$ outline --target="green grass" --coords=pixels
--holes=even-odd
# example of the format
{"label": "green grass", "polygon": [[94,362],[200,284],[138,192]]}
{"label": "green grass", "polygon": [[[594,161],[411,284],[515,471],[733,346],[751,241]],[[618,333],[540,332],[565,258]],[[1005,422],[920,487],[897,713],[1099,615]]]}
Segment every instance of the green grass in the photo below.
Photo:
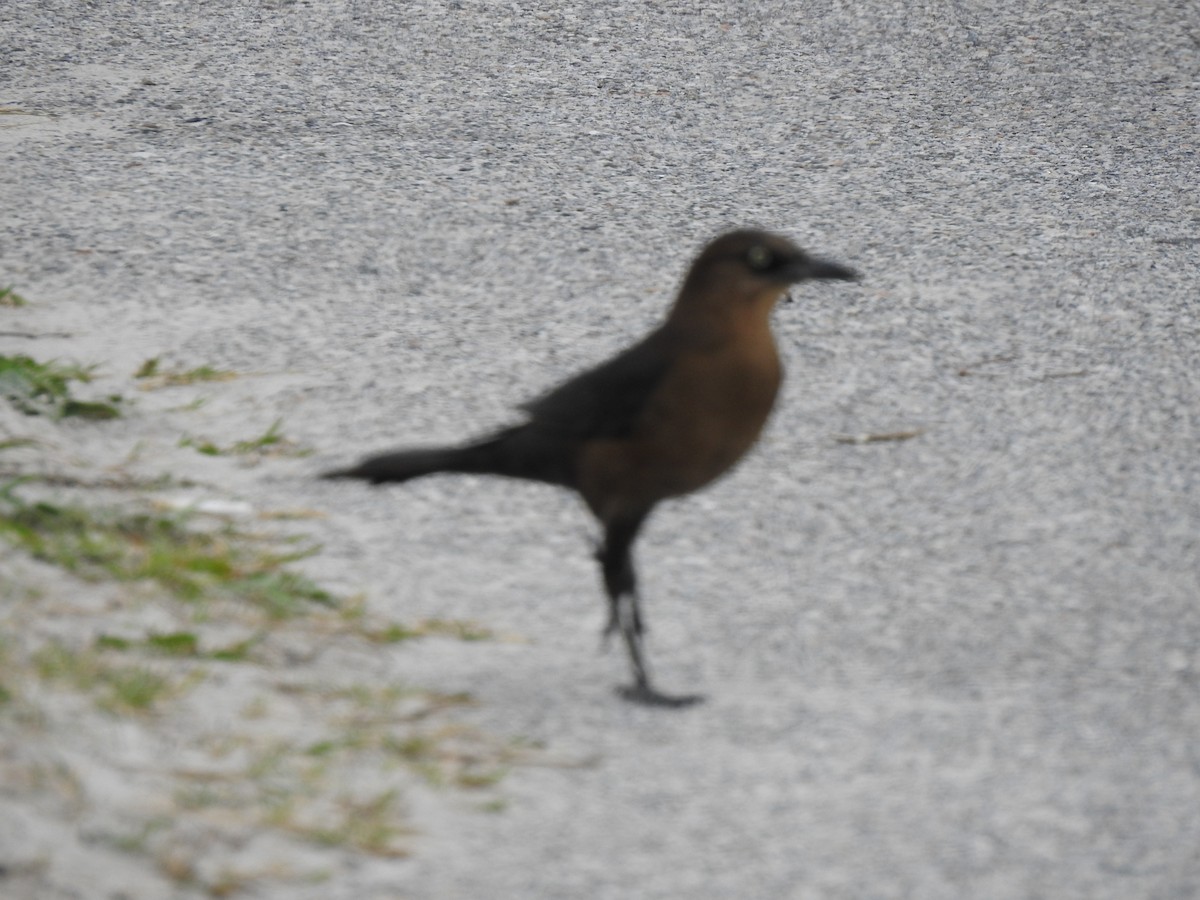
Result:
{"label": "green grass", "polygon": [[22,307],[27,305],[27,301],[19,295],[10,287],[0,289],[0,307]]}
{"label": "green grass", "polygon": [[[239,759],[236,775],[223,770],[198,775],[176,789],[175,798],[179,810],[231,818],[323,846],[337,847],[381,857],[406,856],[412,833],[402,801],[415,776],[436,787],[470,792],[475,802],[496,813],[506,806],[496,787],[514,765],[523,763],[523,749],[514,742],[501,740],[468,726],[445,721],[443,713],[471,703],[471,697],[372,681],[339,685],[290,683],[287,697],[300,695],[305,709],[318,702],[324,715],[286,738],[271,729],[256,728],[253,733],[224,732],[211,738],[210,751]],[[273,713],[265,697],[257,697],[243,714],[261,723],[281,714],[290,722],[292,701],[280,697],[282,713]]]}
{"label": "green grass", "polygon": [[87,580],[153,581],[180,600],[197,604],[217,598],[243,602],[276,619],[297,615],[309,604],[336,605],[334,597],[307,578],[284,567],[311,554],[317,547],[282,553],[270,548],[264,539],[238,531],[228,524],[212,531],[194,527],[186,514],[167,515],[113,510],[92,511],[83,507],[22,499],[13,482],[0,490],[0,536],[38,559],[57,565]]}
{"label": "green grass", "polygon": [[226,662],[240,662],[248,659],[251,651],[263,638],[264,634],[257,634],[245,640],[237,642],[226,647],[213,650],[208,652],[207,657],[214,660]]}
{"label": "green grass", "polygon": [[[8,649],[8,640],[0,634],[0,675],[7,679],[12,673]],[[16,698],[12,689],[7,686],[4,680],[0,680],[0,710],[2,710]]]}
{"label": "green grass", "polygon": [[36,446],[38,442],[32,439],[26,438],[10,438],[8,439],[0,440],[0,451],[22,447],[32,446]]}
{"label": "green grass", "polygon": [[103,836],[102,840],[119,850],[126,853],[143,853],[148,852],[150,838],[157,833],[169,827],[171,823],[166,817],[155,817],[139,825],[134,831]]}
{"label": "green grass", "polygon": [[[380,749],[395,756],[432,786],[477,790],[493,787],[507,774],[514,755],[511,749],[492,747],[485,750],[481,747],[478,734],[471,729],[461,725],[447,725],[432,730],[412,733],[400,739],[388,734],[380,738]],[[470,702],[469,698],[460,702]]]}
{"label": "green grass", "polygon": [[186,370],[180,369],[167,370],[162,368],[160,356],[145,361],[134,374],[134,378],[146,382],[141,386],[146,390],[167,387],[185,386],[199,383],[229,380],[237,377],[236,373],[218,369],[205,365]]}
{"label": "green grass", "polygon": [[54,362],[42,363],[24,355],[12,356],[0,356],[0,394],[6,397],[18,410],[29,415],[46,415],[58,418],[75,417],[98,420],[117,418],[120,414],[119,405],[122,401],[118,395],[109,396],[105,402],[79,400],[71,395],[71,382],[87,383],[92,380],[92,368]]}
{"label": "green grass", "polygon": [[50,642],[32,656],[35,673],[45,680],[65,683],[78,690],[95,693],[100,707],[116,713],[144,713],[153,708],[158,701],[173,691],[173,686],[168,679],[144,667],[119,665],[109,662],[102,653],[92,649],[75,650],[57,642]]}
{"label": "green grass", "polygon": [[[268,630],[339,641],[389,643],[433,636],[486,641],[492,633],[473,622],[432,619],[404,625],[384,617],[367,621],[365,600],[343,602],[295,570],[295,563],[316,551],[304,542],[261,535],[254,526],[189,511],[162,511],[144,493],[123,494],[119,500],[93,501],[80,487],[139,491],[151,484],[109,475],[40,475],[0,480],[0,556],[30,556],[83,580],[104,583],[123,614],[90,620],[87,638],[46,640],[40,617],[61,617],[80,585],[46,604],[0,570],[0,603],[22,596],[0,628],[0,731],[17,723],[44,728],[76,727],[65,715],[96,718],[95,708],[131,719],[124,726],[170,734],[178,716],[194,715],[185,695],[213,672],[221,678],[259,677],[236,664],[279,665],[262,644]],[[193,819],[278,830],[284,837],[381,857],[405,856],[412,836],[402,799],[417,777],[440,787],[470,790],[474,801],[501,810],[495,787],[516,759],[510,746],[469,728],[443,725],[472,698],[367,681],[342,690],[323,678],[304,707],[304,729],[281,741],[272,727],[249,721],[211,736],[215,754],[247,751],[252,765],[233,760],[239,771],[163,771],[177,790],[179,826]],[[84,414],[71,391],[91,379],[92,369],[0,356],[0,395],[31,414],[59,417]],[[114,836],[113,845],[157,860],[165,875],[213,897],[231,894],[279,873],[227,871],[200,875],[192,854],[175,850],[176,822],[158,818]],[[283,435],[279,419],[258,436],[228,444],[188,439],[186,445],[212,455],[282,456],[306,453]],[[273,685],[243,713],[287,734],[292,724],[291,678]],[[171,371],[155,358],[135,373],[144,388],[195,384],[234,377],[210,367]],[[141,617],[126,618],[147,600],[172,623],[149,630]],[[32,443],[3,434],[0,451]],[[74,703],[34,704],[70,691]],[[16,461],[35,454],[20,450],[7,456]],[[316,871],[302,877],[317,880],[328,876]],[[76,612],[92,616],[88,603]]]}
{"label": "green grass", "polygon": [[450,724],[396,731],[405,722],[415,725],[448,710],[472,705],[474,701],[470,694],[458,693],[451,694],[393,686],[380,687],[360,685],[324,692],[327,702],[348,701],[352,710],[342,718],[344,730],[336,736],[327,736],[295,750],[312,760],[336,760],[359,754],[380,754],[399,762],[433,786],[476,790],[493,787],[507,774],[519,751],[516,747],[499,744],[469,726]]}
{"label": "green grass", "polygon": [[261,633],[225,647],[201,651],[199,637],[194,632],[181,631],[165,633],[151,633],[140,639],[134,639],[102,634],[95,639],[94,647],[99,650],[132,651],[144,651],[155,655],[179,658],[204,659],[228,662],[238,662],[248,660],[250,652],[265,636]]}
{"label": "green grass", "polygon": [[191,632],[174,632],[162,634],[150,634],[144,639],[144,643],[147,648],[163,655],[178,657],[194,657],[199,655],[199,640],[197,635]]}
{"label": "green grass", "polygon": [[450,637],[465,641],[482,641],[494,639],[494,634],[488,629],[475,623],[463,620],[425,619],[413,625],[398,623],[391,623],[381,628],[362,630],[363,636],[375,643],[395,643],[432,636]]}
{"label": "green grass", "polygon": [[361,801],[341,800],[339,821],[332,827],[314,829],[308,834],[314,841],[329,846],[347,846],[379,856],[392,857],[408,856],[410,852],[398,841],[412,832],[408,829],[397,824],[397,791],[391,790],[370,799]]}
{"label": "green grass", "polygon": [[179,447],[190,447],[202,454],[212,456],[237,455],[264,455],[301,457],[312,454],[311,449],[300,447],[283,436],[280,431],[281,419],[276,419],[265,433],[255,438],[236,442],[226,447],[222,447],[208,440],[186,436],[179,441]]}

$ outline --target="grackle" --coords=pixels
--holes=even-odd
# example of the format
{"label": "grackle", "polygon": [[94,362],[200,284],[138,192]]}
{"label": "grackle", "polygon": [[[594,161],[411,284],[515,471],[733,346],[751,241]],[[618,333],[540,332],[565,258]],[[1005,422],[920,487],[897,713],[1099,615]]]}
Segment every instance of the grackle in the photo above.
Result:
{"label": "grackle", "polygon": [[768,321],[773,308],[793,284],[812,279],[856,280],[855,271],[808,255],[786,238],[763,231],[747,229],[729,232],[711,241],[694,261],[665,320],[645,338],[608,361],[573,378],[522,407],[526,421],[458,446],[408,449],[371,457],[352,467],[328,472],[321,477],[362,479],[373,484],[404,481],[436,473],[470,473],[506,476],[554,484],[577,491],[603,527],[605,537],[596,554],[609,602],[605,637],[619,631],[628,649],[634,682],[620,691],[625,698],[650,705],[685,706],[702,698],[659,693],[651,684],[642,647],[644,629],[631,550],[639,531],[657,502],[701,489],[732,468],[757,440],[775,401],[783,372]]}

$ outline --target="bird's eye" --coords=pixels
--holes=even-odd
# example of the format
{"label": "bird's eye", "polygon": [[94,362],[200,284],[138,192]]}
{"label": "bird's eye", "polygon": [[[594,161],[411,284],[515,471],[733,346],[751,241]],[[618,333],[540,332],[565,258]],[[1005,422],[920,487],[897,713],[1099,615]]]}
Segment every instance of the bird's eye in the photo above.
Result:
{"label": "bird's eye", "polygon": [[761,245],[753,245],[747,252],[747,261],[751,268],[758,271],[762,271],[767,269],[774,263],[774,257],[772,253],[768,248]]}

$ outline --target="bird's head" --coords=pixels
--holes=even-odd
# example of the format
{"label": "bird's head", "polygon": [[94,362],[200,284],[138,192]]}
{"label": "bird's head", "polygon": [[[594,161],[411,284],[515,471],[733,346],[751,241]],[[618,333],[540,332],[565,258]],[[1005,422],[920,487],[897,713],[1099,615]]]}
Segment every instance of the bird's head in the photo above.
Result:
{"label": "bird's head", "polygon": [[726,233],[715,238],[705,247],[692,265],[682,287],[676,309],[681,312],[684,307],[731,308],[731,301],[740,300],[745,302],[733,304],[732,308],[745,308],[746,304],[767,310],[786,293],[789,286],[812,279],[856,280],[860,277],[855,271],[834,262],[811,256],[783,236],[756,229],[744,229]]}
{"label": "bird's head", "polygon": [[741,278],[786,286],[811,279],[857,280],[859,276],[855,271],[836,263],[811,256],[783,236],[756,229],[746,229],[726,233],[716,238],[705,247],[693,266],[693,270],[706,270],[715,274],[720,271]]}

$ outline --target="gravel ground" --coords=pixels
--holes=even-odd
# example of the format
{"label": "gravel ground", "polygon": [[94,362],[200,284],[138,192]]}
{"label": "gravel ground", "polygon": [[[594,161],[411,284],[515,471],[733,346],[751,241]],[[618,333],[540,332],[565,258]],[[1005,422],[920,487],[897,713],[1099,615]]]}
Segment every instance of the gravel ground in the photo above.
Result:
{"label": "gravel ground", "polygon": [[[328,612],[272,627],[252,661],[194,667],[175,699],[149,716],[116,715],[18,665],[50,639],[81,647],[105,632],[140,635],[186,623],[215,644],[260,626],[232,615],[201,621],[127,586],[90,582],[6,550],[0,600],[13,699],[0,709],[0,895],[23,899],[240,896],[268,898],[1180,898],[1200,895],[1200,456],[1200,159],[1200,8],[1189,2],[682,2],[103,2],[44,0],[0,5],[0,279],[30,303],[0,310],[0,352],[98,365],[91,391],[132,397],[122,418],[97,424],[0,413],[0,435],[40,440],[0,455],[0,466],[95,481],[175,477],[171,489],[85,491],[91,502],[207,503],[238,520],[320,541],[323,551],[297,565],[379,621],[466,620],[493,638],[372,642]],[[581,505],[549,489],[466,477],[383,490],[315,481],[313,472],[389,445],[457,438],[508,420],[513,404],[630,342],[657,321],[696,248],[720,230],[763,225],[866,273],[862,285],[807,285],[775,322],[790,379],[763,445],[729,480],[658,512],[639,548],[657,677],[664,689],[707,691],[708,703],[679,713],[633,708],[614,697],[626,661],[596,648],[604,613]],[[343,728],[382,740],[396,722],[436,722],[437,763],[483,761],[485,775],[442,785],[347,739],[321,772],[296,767],[297,753]],[[312,456],[204,457],[179,441],[197,435],[223,445],[262,434],[273,421]],[[140,392],[134,370],[148,358],[239,372],[232,381]],[[317,836],[317,822],[366,820],[380,798],[394,798],[408,831],[393,841]],[[198,799],[183,788],[217,780],[242,799]],[[838,436],[920,431],[910,440],[847,444]],[[417,701],[386,690],[418,684]]]}

